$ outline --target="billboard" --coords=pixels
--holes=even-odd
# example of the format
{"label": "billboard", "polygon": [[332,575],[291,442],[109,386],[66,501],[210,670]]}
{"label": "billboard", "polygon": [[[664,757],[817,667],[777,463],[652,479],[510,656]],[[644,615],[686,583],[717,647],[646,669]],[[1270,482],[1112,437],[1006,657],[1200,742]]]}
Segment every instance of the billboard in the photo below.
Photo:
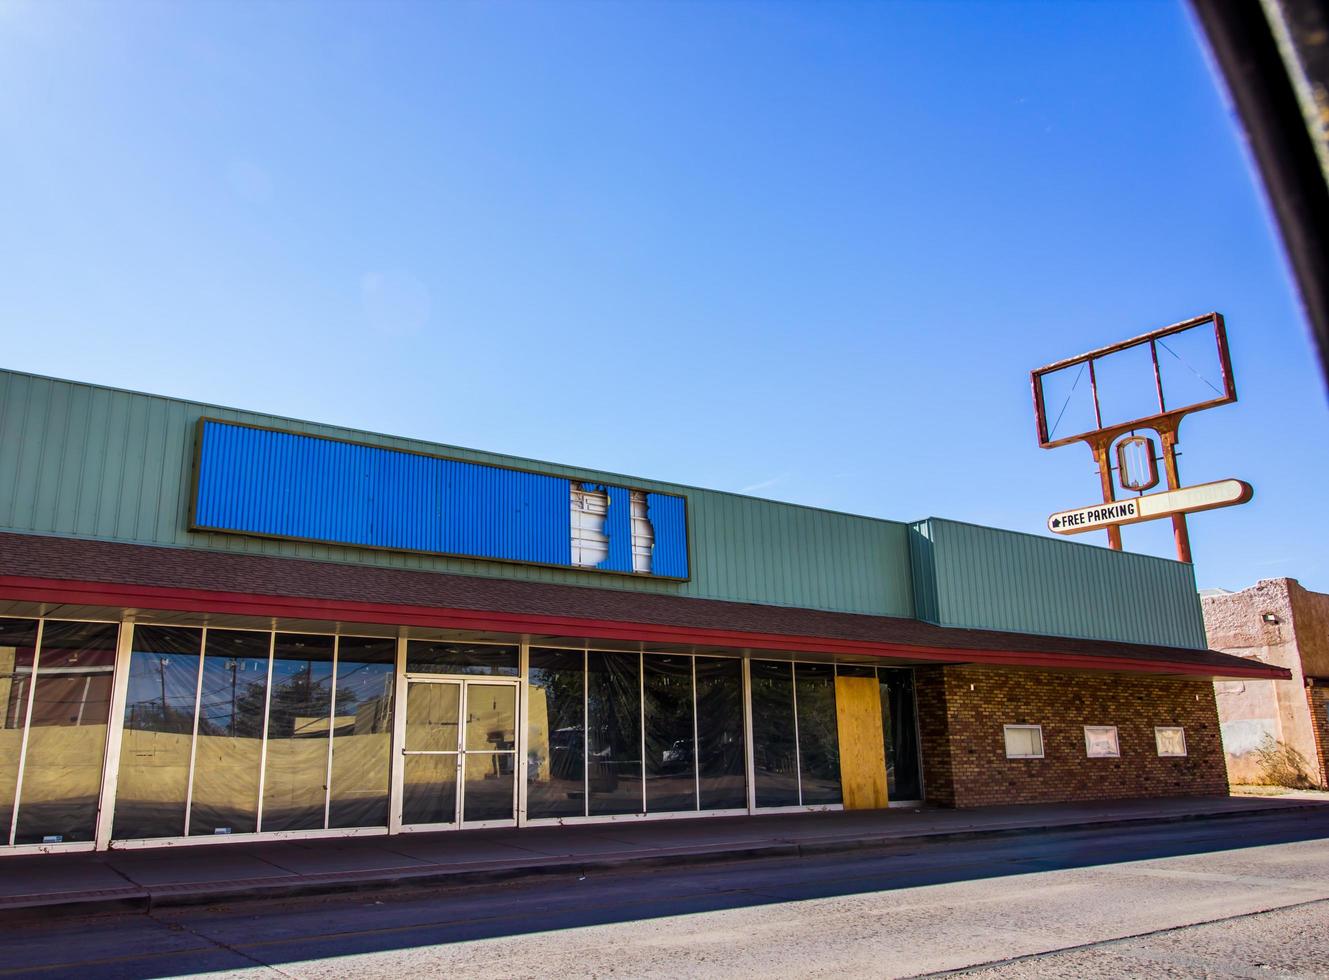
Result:
{"label": "billboard", "polygon": [[681,496],[348,441],[205,418],[197,424],[190,530],[227,533],[678,579],[689,578],[686,500]]}

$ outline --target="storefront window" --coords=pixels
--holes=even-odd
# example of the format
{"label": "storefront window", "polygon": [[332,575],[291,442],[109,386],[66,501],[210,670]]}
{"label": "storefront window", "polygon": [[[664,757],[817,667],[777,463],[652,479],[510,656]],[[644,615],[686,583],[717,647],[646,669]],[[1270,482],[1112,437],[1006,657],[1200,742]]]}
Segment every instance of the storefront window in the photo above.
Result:
{"label": "storefront window", "polygon": [[750,666],[751,683],[754,768],[756,803],[758,807],[795,806],[800,803],[792,663],[753,661]]}
{"label": "storefront window", "polygon": [[878,678],[880,684],[888,791],[888,800],[922,800],[922,791],[912,669],[905,668],[878,668]]}
{"label": "storefront window", "polygon": [[701,810],[743,808],[747,806],[742,662],[735,658],[696,657],[695,662],[698,776]]}
{"label": "storefront window", "polygon": [[407,655],[407,673],[424,673],[503,676],[516,677],[519,673],[519,651],[517,646],[447,643],[417,640],[408,642]]}
{"label": "storefront window", "polygon": [[395,677],[396,640],[392,639],[343,637],[338,642],[332,738],[332,761],[328,827],[387,826],[390,784],[392,712]]}
{"label": "storefront window", "polygon": [[531,818],[578,816],[585,814],[585,707],[584,652],[578,651],[531,649],[529,657],[527,771],[527,815]]}
{"label": "storefront window", "polygon": [[202,651],[203,630],[174,627],[141,627],[134,629],[125,708],[112,836],[120,839],[184,835],[197,685]]}
{"label": "storefront window", "polygon": [[798,735],[802,805],[839,804],[842,800],[841,792],[834,666],[827,664],[797,663],[795,667]]}
{"label": "storefront window", "polygon": [[334,644],[333,637],[278,633],[275,639],[265,758],[262,827],[264,831],[318,829],[324,826],[327,781]]}
{"label": "storefront window", "polygon": [[34,620],[0,619],[0,707],[3,711],[0,727],[0,844],[9,844],[16,799],[18,771],[37,643],[38,623]]}
{"label": "storefront window", "polygon": [[588,654],[587,691],[589,812],[593,815],[637,813],[643,809],[641,742],[641,676],[639,655],[593,652]]}
{"label": "storefront window", "polygon": [[694,707],[691,656],[649,655],[643,657],[644,720],[646,773],[646,812],[662,812],[696,810],[697,804],[694,741]]}
{"label": "storefront window", "polygon": [[267,697],[271,633],[209,629],[207,633],[200,694],[189,835],[251,833],[256,831],[263,732]]}
{"label": "storefront window", "polygon": [[45,621],[34,672],[30,724],[18,796],[18,819],[14,843],[19,844],[92,841],[94,835],[102,772],[118,629],[117,624]]}

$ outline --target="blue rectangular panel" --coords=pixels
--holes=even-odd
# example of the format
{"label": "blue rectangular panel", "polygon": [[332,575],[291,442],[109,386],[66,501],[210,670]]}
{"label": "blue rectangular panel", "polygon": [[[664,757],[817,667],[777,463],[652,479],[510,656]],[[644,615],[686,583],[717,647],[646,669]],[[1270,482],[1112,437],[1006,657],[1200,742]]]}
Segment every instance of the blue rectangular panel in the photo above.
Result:
{"label": "blue rectangular panel", "polygon": [[608,556],[595,567],[605,571],[633,572],[631,504],[631,491],[623,487],[604,485],[608,500],[608,509],[605,522],[605,533],[608,539]]}
{"label": "blue rectangular panel", "polygon": [[568,479],[207,420],[203,422],[194,523],[199,528],[386,548],[561,565],[572,563]]}
{"label": "blue rectangular panel", "polygon": [[[370,547],[572,567],[570,481],[566,478],[219,421],[202,420],[198,449],[193,528]],[[651,576],[688,578],[685,508],[682,496],[648,493],[648,517],[654,525],[655,544]],[[633,573],[631,491],[625,487],[600,484],[610,501],[605,527],[609,551],[599,570]]]}
{"label": "blue rectangular panel", "polygon": [[654,533],[654,544],[652,558],[652,575],[679,578],[688,578],[689,572],[685,498],[673,495],[649,492],[646,496],[647,504],[647,516],[652,525]]}

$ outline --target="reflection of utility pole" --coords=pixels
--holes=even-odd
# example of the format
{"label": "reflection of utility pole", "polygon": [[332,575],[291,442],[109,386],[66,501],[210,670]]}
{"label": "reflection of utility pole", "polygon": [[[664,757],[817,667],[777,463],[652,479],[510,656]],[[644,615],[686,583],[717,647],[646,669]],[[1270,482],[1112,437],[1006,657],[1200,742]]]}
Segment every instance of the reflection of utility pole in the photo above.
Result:
{"label": "reflection of utility pole", "polygon": [[236,718],[237,710],[236,703],[238,662],[234,658],[228,659],[226,666],[232,674],[231,689],[230,732],[230,737],[234,738],[236,734]]}
{"label": "reflection of utility pole", "polygon": [[168,658],[163,657],[159,659],[159,671],[161,682],[161,717],[164,723],[167,717],[167,706],[165,676],[165,669],[168,664]]}

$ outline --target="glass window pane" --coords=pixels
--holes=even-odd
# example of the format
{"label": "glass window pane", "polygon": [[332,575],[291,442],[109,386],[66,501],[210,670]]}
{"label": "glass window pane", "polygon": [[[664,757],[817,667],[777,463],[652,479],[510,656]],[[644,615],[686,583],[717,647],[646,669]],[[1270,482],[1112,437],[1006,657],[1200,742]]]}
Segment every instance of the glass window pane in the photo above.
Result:
{"label": "glass window pane", "polygon": [[93,840],[101,780],[118,626],[111,624],[47,621],[44,627],[33,695],[32,718],[19,802],[16,844]]}
{"label": "glass window pane", "polygon": [[1034,726],[1004,726],[1004,733],[1006,754],[1008,758],[1032,758],[1041,757],[1043,753],[1041,730]]}
{"label": "glass window pane", "polygon": [[267,696],[270,633],[211,629],[207,632],[195,751],[194,780],[189,828],[190,835],[253,833],[256,829],[264,713]]}
{"label": "glass window pane", "polygon": [[202,630],[176,627],[137,626],[133,633],[112,835],[116,840],[184,835],[195,702],[202,647]]}
{"label": "glass window pane", "polygon": [[585,813],[584,680],[584,654],[580,651],[532,649],[529,654],[528,727],[527,749],[528,759],[527,815],[531,818],[577,816]]}
{"label": "glass window pane", "polygon": [[646,808],[648,812],[686,811],[697,809],[694,740],[692,672],[691,657],[680,655],[646,655],[643,660],[644,719],[645,729]]}
{"label": "glass window pane", "polygon": [[329,812],[329,827],[387,826],[388,821],[391,755],[392,708],[395,679],[396,639],[341,637],[338,648],[332,756],[332,776]]}
{"label": "glass window pane", "polygon": [[1113,726],[1085,726],[1084,730],[1087,756],[1092,758],[1109,757],[1120,757],[1117,728]]}
{"label": "glass window pane", "polygon": [[922,792],[912,670],[907,668],[881,668],[878,672],[881,694],[889,800],[922,800]]}
{"label": "glass window pane", "polygon": [[37,621],[0,618],[0,710],[4,711],[0,724],[0,845],[7,845],[12,822],[22,737],[31,685],[30,681],[36,646]]}
{"label": "glass window pane", "polygon": [[516,740],[516,685],[482,684],[471,683],[466,686],[466,699],[467,721],[464,748],[469,751],[490,750],[514,750]]}
{"label": "glass window pane", "polygon": [[842,803],[839,762],[838,729],[835,694],[834,671],[832,665],[798,663],[795,667],[801,788],[803,805]]}
{"label": "glass window pane", "polygon": [[408,643],[407,673],[473,674],[516,677],[519,673],[519,651],[517,646],[446,643],[415,640]]}
{"label": "glass window pane", "polygon": [[747,804],[745,742],[741,661],[735,659],[696,657],[695,662],[697,708],[700,809],[746,808]]}
{"label": "glass window pane", "polygon": [[792,667],[790,663],[778,662],[752,661],[750,665],[753,721],[755,794],[757,806],[798,806],[799,796]]}
{"label": "glass window pane", "polygon": [[408,755],[404,757],[404,775],[402,824],[407,825],[454,823],[456,819],[458,753],[437,755]]}
{"label": "glass window pane", "polygon": [[593,652],[588,655],[587,695],[588,707],[588,752],[589,812],[594,815],[642,812],[641,711],[639,658],[634,654]]}
{"label": "glass window pane", "polygon": [[333,637],[279,633],[276,637],[273,660],[264,781],[261,831],[281,831],[324,828],[325,818],[330,723],[333,646]]}
{"label": "glass window pane", "polygon": [[469,822],[491,820],[510,820],[514,818],[515,802],[514,793],[515,781],[514,766],[516,755],[512,752],[469,752],[464,756],[465,784],[463,798],[463,820]]}
{"label": "glass window pane", "polygon": [[405,750],[410,751],[459,751],[460,683],[436,683],[420,682],[408,684],[406,715]]}
{"label": "glass window pane", "polygon": [[1157,752],[1159,756],[1183,756],[1187,755],[1184,732],[1182,727],[1155,727]]}

